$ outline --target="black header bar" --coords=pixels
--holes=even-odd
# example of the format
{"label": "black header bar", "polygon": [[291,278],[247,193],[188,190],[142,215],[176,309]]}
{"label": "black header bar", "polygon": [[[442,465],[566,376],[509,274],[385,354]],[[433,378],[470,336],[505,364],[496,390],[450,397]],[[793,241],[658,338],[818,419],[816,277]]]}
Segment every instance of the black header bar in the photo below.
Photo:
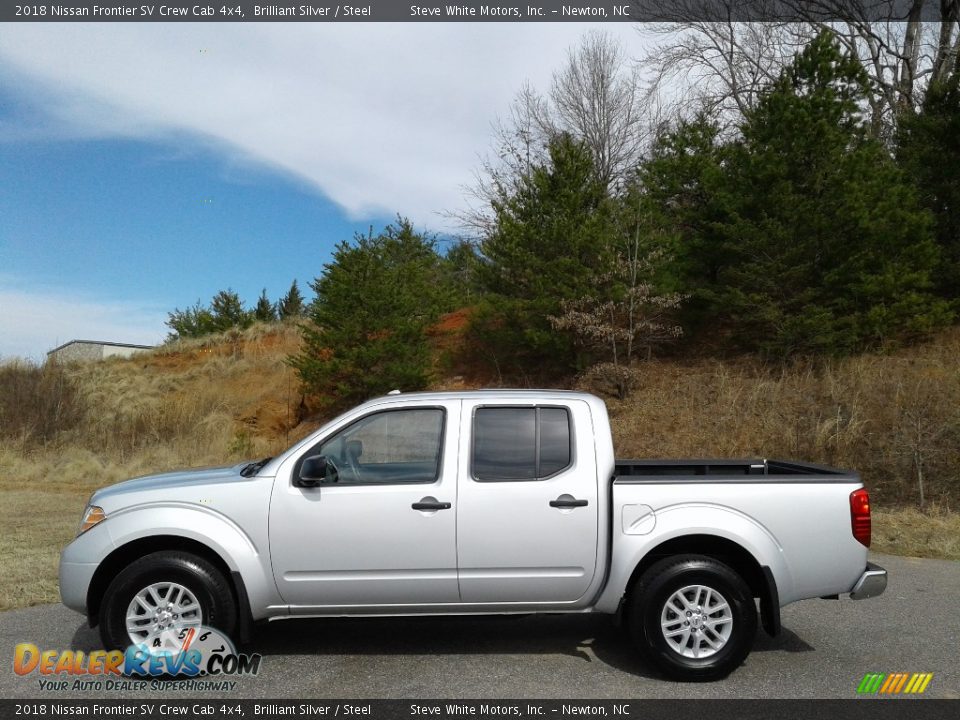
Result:
{"label": "black header bar", "polygon": [[458,2],[438,2],[434,0],[363,0],[346,4],[321,0],[222,0],[203,2],[192,0],[64,0],[60,2],[0,2],[0,22],[669,22],[692,21],[904,21],[911,17],[928,21],[939,21],[944,8],[951,6],[938,0],[537,0],[489,2],[462,0]]}

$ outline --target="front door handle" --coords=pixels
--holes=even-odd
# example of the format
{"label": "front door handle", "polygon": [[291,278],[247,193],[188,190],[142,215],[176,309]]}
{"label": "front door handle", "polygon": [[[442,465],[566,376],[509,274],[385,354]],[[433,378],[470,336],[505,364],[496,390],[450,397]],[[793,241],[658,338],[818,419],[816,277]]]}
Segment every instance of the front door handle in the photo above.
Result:
{"label": "front door handle", "polygon": [[431,497],[425,497],[418,502],[414,502],[411,506],[414,510],[421,511],[435,511],[449,509],[452,507],[450,502],[441,502]]}
{"label": "front door handle", "polygon": [[588,500],[584,499],[577,499],[570,495],[564,494],[559,497],[555,500],[549,502],[550,507],[566,509],[568,508],[583,507],[588,505]]}

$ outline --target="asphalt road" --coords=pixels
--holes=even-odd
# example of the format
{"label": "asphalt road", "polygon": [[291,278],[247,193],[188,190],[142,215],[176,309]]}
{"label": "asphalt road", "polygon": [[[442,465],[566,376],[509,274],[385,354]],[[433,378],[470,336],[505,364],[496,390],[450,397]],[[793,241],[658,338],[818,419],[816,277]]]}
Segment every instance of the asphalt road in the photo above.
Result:
{"label": "asphalt road", "polygon": [[[773,640],[759,630],[753,650],[744,665],[723,681],[706,684],[680,684],[659,679],[635,656],[626,637],[607,617],[589,615],[461,618],[289,620],[258,628],[250,651],[264,654],[259,676],[239,678],[234,690],[219,697],[255,698],[850,698],[866,672],[934,672],[926,697],[960,698],[960,563],[876,555],[873,559],[892,573],[885,595],[862,602],[810,600],[783,609],[784,634]],[[21,677],[12,672],[13,648],[18,642],[33,642],[43,649],[99,649],[97,632],[88,629],[82,617],[58,604],[0,613],[0,694],[0,698],[44,698],[94,697],[88,693],[40,691],[37,674]],[[167,686],[161,692],[104,692],[94,695],[102,698],[197,697],[197,691],[180,693]]]}

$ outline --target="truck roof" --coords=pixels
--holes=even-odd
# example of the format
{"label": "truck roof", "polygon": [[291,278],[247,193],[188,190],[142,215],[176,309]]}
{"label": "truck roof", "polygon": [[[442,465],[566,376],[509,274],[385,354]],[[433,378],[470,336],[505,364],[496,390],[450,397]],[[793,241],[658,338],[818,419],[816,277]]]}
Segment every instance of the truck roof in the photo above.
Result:
{"label": "truck roof", "polygon": [[371,399],[371,402],[387,399],[404,398],[412,398],[429,400],[433,399],[482,398],[486,397],[500,399],[504,398],[522,400],[541,400],[547,398],[563,397],[568,399],[597,400],[596,396],[587,392],[555,389],[483,389],[479,390],[433,391],[424,391],[395,393]]}

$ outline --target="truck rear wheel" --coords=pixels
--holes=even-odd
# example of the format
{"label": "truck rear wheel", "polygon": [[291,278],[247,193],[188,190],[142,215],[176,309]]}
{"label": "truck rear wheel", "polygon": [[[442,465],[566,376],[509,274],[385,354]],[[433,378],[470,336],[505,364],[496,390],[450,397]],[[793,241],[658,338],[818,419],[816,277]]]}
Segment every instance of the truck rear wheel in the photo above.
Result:
{"label": "truck rear wheel", "polygon": [[205,559],[189,553],[176,551],[160,551],[142,557],[123,569],[108,586],[102,604],[100,630],[105,649],[123,649],[131,645],[146,645],[149,649],[178,651],[181,646],[181,630],[202,626],[217,628],[229,638],[236,624],[237,612],[233,594],[223,573]]}
{"label": "truck rear wheel", "polygon": [[757,626],[757,612],[750,589],[741,577],[728,566],[710,557],[698,555],[685,555],[667,558],[656,563],[641,576],[630,594],[627,609],[629,630],[633,641],[645,658],[668,678],[683,681],[708,681],[723,678],[742,663],[751,649]]}

